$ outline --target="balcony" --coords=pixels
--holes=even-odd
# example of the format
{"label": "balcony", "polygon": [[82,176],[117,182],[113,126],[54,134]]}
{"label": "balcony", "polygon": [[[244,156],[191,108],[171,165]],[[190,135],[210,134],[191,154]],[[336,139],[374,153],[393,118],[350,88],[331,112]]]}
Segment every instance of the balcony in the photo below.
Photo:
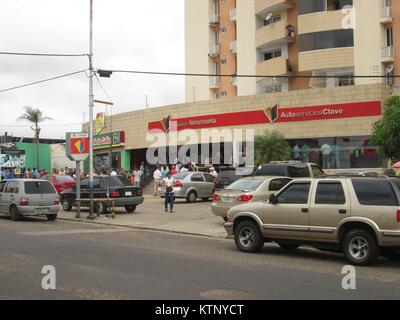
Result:
{"label": "balcony", "polygon": [[255,14],[259,16],[265,15],[269,12],[274,12],[283,11],[293,7],[293,4],[291,0],[255,0]]}
{"label": "balcony", "polygon": [[219,14],[214,14],[210,16],[209,22],[209,26],[212,28],[218,27],[220,22],[220,18]]}
{"label": "balcony", "polygon": [[230,81],[232,86],[237,86],[237,76],[233,75],[231,77],[231,81]]}
{"label": "balcony", "polygon": [[295,38],[295,32],[293,31],[289,32],[287,28],[287,22],[284,20],[282,20],[266,26],[261,28],[256,31],[256,47],[261,48],[273,45],[278,45],[284,43],[292,43]]}
{"label": "balcony", "polygon": [[230,20],[232,21],[236,21],[237,19],[237,10],[238,9],[234,8],[230,10]]}
{"label": "balcony", "polygon": [[237,41],[235,40],[233,41],[231,41],[230,44],[230,49],[231,53],[237,53]]}
{"label": "balcony", "polygon": [[[277,57],[279,58],[274,58],[257,64],[256,67],[256,72],[257,76],[277,76],[286,75],[290,72],[289,69],[288,59],[285,57]],[[261,81],[266,78],[259,77],[256,81]]]}
{"label": "balcony", "polygon": [[394,61],[394,48],[393,46],[389,46],[381,49],[381,62],[384,63],[393,63]]}
{"label": "balcony", "polygon": [[381,10],[381,23],[384,24],[389,24],[393,22],[393,12],[392,7],[382,7]]}
{"label": "balcony", "polygon": [[354,67],[354,47],[346,47],[344,48],[337,48],[317,50],[307,51],[299,53],[299,72],[342,68],[347,68]]}
{"label": "balcony", "polygon": [[219,89],[221,80],[220,76],[211,76],[209,80],[209,88],[212,89]]}
{"label": "balcony", "polygon": [[220,46],[218,45],[211,45],[209,51],[209,57],[214,58],[215,58],[219,57],[220,53]]}

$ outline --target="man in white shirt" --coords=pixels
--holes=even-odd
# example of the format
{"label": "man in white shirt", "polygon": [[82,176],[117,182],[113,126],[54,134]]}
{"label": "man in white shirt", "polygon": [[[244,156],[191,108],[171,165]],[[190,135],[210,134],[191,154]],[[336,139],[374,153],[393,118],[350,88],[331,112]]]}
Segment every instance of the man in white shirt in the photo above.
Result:
{"label": "man in white shirt", "polygon": [[112,169],[111,174],[110,172],[110,176],[117,176],[117,171],[116,173],[115,169]]}
{"label": "man in white shirt", "polygon": [[169,172],[167,177],[163,179],[163,185],[165,188],[165,212],[168,212],[168,204],[170,204],[170,212],[173,213],[174,200],[174,183],[175,181],[173,177],[171,172]]}
{"label": "man in white shirt", "polygon": [[218,174],[214,167],[211,167],[210,170],[210,174],[216,178],[217,178]]}
{"label": "man in white shirt", "polygon": [[158,189],[160,186],[162,179],[162,174],[158,166],[153,175],[154,181],[154,196],[157,196]]}
{"label": "man in white shirt", "polygon": [[185,166],[181,168],[180,172],[182,173],[189,172],[188,168]]}

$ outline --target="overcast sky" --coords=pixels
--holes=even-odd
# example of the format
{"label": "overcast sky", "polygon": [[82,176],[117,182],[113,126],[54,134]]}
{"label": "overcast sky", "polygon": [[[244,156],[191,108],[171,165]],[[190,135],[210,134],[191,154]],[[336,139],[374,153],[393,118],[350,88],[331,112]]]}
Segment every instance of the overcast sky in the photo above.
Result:
{"label": "overcast sky", "polygon": [[[95,68],[184,72],[184,0],[94,0],[95,6],[94,42],[95,56],[94,64]],[[89,0],[0,0],[0,51],[21,52],[79,53],[88,53]],[[28,123],[15,120],[23,113],[23,106],[37,107],[54,120],[45,122],[42,126],[42,136],[50,138],[63,138],[66,131],[79,131],[84,117],[88,120],[88,79],[84,73],[74,76],[0,94],[0,135],[7,131],[15,136],[32,137]],[[150,107],[184,102],[184,78],[178,77],[114,74],[111,79],[101,78],[103,84],[115,103],[114,112],[119,113],[144,108],[147,93]],[[87,68],[87,58],[49,58],[0,56],[0,90],[11,87]],[[96,99],[107,99],[100,88],[95,82],[95,91]],[[95,111],[105,111],[105,107],[97,105]]]}

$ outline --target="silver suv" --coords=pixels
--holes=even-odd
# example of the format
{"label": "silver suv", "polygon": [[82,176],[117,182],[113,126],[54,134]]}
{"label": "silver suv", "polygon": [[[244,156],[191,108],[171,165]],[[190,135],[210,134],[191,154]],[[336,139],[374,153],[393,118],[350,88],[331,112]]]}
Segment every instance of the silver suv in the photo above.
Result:
{"label": "silver suv", "polygon": [[45,216],[52,221],[56,220],[58,212],[60,208],[60,201],[58,193],[52,184],[48,181],[45,180],[15,179],[4,181],[6,180],[0,181],[0,213],[9,215],[14,222],[20,220],[25,216]]}
{"label": "silver suv", "polygon": [[400,248],[400,193],[398,188],[392,180],[385,178],[362,178],[328,177],[317,179],[304,179],[294,180],[275,195],[271,196],[263,202],[241,205],[230,209],[228,213],[228,222],[224,225],[229,235],[234,235],[236,246],[243,252],[256,252],[262,249],[264,242],[275,242],[283,248],[293,250],[303,244],[308,244],[324,250],[342,251],[348,260],[355,265],[369,265],[376,261],[380,256],[395,257]]}

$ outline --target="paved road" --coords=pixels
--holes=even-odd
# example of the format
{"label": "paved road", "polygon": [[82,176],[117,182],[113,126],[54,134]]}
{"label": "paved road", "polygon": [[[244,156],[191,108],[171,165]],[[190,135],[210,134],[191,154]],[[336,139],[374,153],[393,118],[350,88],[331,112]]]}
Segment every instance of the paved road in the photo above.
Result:
{"label": "paved road", "polygon": [[[341,270],[346,261],[339,255],[322,253],[305,247],[291,254],[271,245],[266,246],[262,253],[255,255],[243,254],[237,251],[232,241],[148,231],[127,229],[64,221],[48,222],[42,219],[33,219],[16,223],[0,217],[0,299],[225,299],[360,299],[396,299],[400,297],[400,262],[392,262],[382,259],[377,266],[357,269],[357,291],[344,291],[341,287]],[[41,288],[41,270],[44,265],[54,265],[57,272],[57,290],[48,292]]]}

